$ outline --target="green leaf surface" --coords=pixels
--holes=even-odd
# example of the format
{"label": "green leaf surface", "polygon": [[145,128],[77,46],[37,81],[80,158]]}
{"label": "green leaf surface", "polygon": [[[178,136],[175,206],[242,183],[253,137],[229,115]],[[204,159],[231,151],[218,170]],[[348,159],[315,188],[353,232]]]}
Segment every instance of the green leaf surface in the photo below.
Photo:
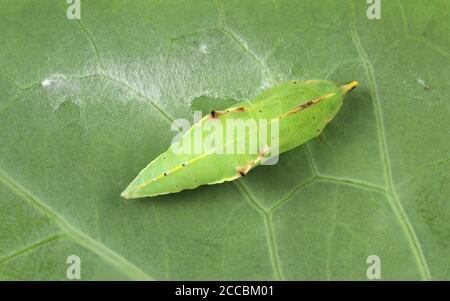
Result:
{"label": "green leaf surface", "polygon": [[[366,279],[368,255],[380,256],[382,279],[450,279],[450,98],[450,3],[446,1],[382,1],[381,20],[368,20],[366,1],[307,0],[302,1],[266,0],[168,1],[81,1],[81,20],[68,20],[65,1],[2,0],[0,19],[0,279],[66,279],[67,256],[78,255],[81,259],[81,279]],[[261,166],[239,181],[148,199],[125,201],[119,194],[146,164],[166,149],[175,133],[169,129],[172,119],[191,118],[193,109],[214,107],[254,97],[266,88],[288,79],[329,79],[342,83],[357,79],[362,84],[349,95],[335,120],[324,130],[323,137],[282,155],[277,166]]]}

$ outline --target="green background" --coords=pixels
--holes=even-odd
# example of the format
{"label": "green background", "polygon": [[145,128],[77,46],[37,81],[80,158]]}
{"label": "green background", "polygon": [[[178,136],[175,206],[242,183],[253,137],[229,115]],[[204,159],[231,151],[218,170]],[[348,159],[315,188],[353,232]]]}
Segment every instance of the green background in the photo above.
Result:
{"label": "green background", "polygon": [[[382,1],[381,20],[368,20],[366,1],[313,0],[309,1],[244,1],[240,0],[196,1],[81,1],[81,20],[68,20],[65,1],[1,0],[0,32],[0,279],[66,279],[67,256],[78,255],[81,259],[81,279],[366,279],[368,255],[380,256],[382,279],[449,279],[450,275],[450,139],[450,34],[450,1]],[[168,147],[175,133],[170,130],[171,119],[192,117],[193,109],[208,110],[253,97],[265,89],[287,79],[331,79],[341,83],[356,79],[362,84],[349,95],[335,120],[324,130],[323,137],[282,155],[278,165],[259,167],[242,180],[149,199],[125,201],[119,195],[140,169]]]}

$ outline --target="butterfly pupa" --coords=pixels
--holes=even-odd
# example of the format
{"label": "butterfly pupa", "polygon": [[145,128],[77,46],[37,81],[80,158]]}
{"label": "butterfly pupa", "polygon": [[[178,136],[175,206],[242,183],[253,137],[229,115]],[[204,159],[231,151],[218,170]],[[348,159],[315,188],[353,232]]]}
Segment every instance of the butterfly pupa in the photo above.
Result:
{"label": "butterfly pupa", "polygon": [[[265,91],[253,99],[239,103],[223,111],[213,111],[206,115],[189,129],[179,141],[171,145],[168,150],[157,157],[146,166],[121,194],[126,199],[154,196],[178,192],[187,189],[193,189],[201,185],[221,183],[227,181],[231,181],[246,175],[250,171],[272,156],[280,154],[301,145],[320,134],[328,123],[333,119],[342,106],[345,95],[359,84],[355,81],[342,85],[326,80],[291,80]],[[256,151],[243,153],[238,151],[224,152],[224,148],[228,147],[233,142],[238,140],[237,134],[249,138],[264,126],[277,124],[277,139],[266,139],[264,143],[259,143]],[[223,140],[207,150],[191,151],[180,153],[179,149],[189,142],[195,145],[195,138],[204,137],[211,133],[204,127],[209,123],[214,123],[225,132],[221,136]],[[247,130],[245,134],[232,132],[227,126],[230,122],[242,120],[246,122],[253,120],[260,121],[265,119],[266,123],[256,122],[256,130]],[[277,153],[272,152],[275,142],[277,146]],[[247,141],[245,147],[250,146]]]}

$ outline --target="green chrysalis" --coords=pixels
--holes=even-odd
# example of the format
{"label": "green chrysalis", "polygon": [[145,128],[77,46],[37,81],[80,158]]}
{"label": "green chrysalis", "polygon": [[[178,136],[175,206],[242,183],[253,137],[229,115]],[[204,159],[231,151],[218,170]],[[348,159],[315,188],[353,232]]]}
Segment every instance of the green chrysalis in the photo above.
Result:
{"label": "green chrysalis", "polygon": [[[122,193],[122,197],[129,199],[173,193],[207,184],[215,184],[234,180],[245,175],[253,168],[265,161],[298,146],[319,135],[324,128],[334,117],[342,105],[345,94],[359,84],[355,81],[340,86],[330,81],[322,80],[292,80],[267,90],[252,100],[239,103],[223,111],[212,111],[189,129],[178,142],[171,145],[168,150],[149,163]],[[237,128],[228,127],[232,122],[244,124],[249,127]],[[250,138],[258,135],[260,139],[255,145]],[[209,148],[199,147],[203,143],[207,144],[207,139]],[[212,128],[217,130],[211,139]],[[197,138],[204,138],[209,135],[209,138],[199,141]],[[266,134],[262,138],[263,128]],[[238,144],[243,141],[242,148]]]}

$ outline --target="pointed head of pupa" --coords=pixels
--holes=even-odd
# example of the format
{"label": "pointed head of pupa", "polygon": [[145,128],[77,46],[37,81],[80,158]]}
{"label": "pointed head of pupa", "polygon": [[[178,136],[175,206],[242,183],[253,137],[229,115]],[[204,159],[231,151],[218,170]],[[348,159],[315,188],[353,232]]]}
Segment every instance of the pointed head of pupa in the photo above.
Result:
{"label": "pointed head of pupa", "polygon": [[347,93],[357,87],[360,84],[356,81],[352,81],[348,83],[341,86],[341,89],[345,92],[343,93]]}

